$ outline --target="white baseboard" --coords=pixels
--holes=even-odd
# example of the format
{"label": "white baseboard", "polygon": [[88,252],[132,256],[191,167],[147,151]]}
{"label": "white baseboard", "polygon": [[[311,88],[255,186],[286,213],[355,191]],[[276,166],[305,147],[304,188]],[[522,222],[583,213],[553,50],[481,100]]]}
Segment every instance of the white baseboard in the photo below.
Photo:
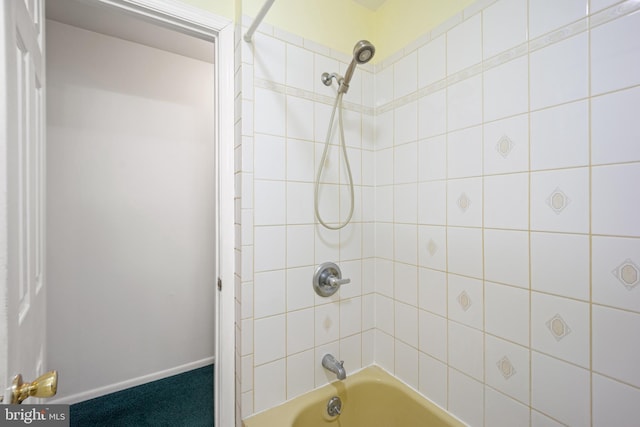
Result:
{"label": "white baseboard", "polygon": [[72,395],[52,398],[47,400],[47,403],[56,404],[73,404],[105,395],[126,389],[179,374],[215,363],[215,357],[210,357],[161,371],[156,372],[135,378],[86,391]]}

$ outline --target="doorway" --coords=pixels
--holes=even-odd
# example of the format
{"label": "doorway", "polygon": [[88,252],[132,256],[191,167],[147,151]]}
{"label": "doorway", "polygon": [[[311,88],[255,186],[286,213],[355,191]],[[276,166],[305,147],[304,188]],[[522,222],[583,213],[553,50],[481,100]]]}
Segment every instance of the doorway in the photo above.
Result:
{"label": "doorway", "polygon": [[[192,37],[200,28],[177,32],[144,18],[93,2],[61,1],[47,2],[58,10],[47,10],[48,97],[49,188],[48,245],[50,282],[49,303],[49,364],[61,367],[61,402],[72,403],[212,363],[214,352],[223,353],[216,342],[221,296],[215,290],[217,276],[232,279],[228,262],[221,261],[220,244],[229,246],[228,229],[221,222],[232,217],[219,202],[233,191],[223,182],[229,171],[218,166],[233,150],[219,142],[231,132],[220,122],[229,123],[218,104],[230,94],[213,93],[226,73],[213,57],[220,58],[221,43]],[[216,418],[225,419],[234,408],[227,402],[216,411]],[[107,51],[118,56],[109,60]],[[123,0],[114,3],[136,3]]]}

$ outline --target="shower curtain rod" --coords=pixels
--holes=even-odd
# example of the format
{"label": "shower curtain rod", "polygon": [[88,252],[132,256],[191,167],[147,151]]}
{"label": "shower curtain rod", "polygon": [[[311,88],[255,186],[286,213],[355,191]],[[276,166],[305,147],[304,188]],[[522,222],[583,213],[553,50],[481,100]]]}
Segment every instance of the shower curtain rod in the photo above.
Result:
{"label": "shower curtain rod", "polygon": [[273,4],[275,0],[266,0],[265,4],[263,5],[258,14],[244,36],[244,40],[251,43],[253,34],[256,30],[258,26],[264,18],[270,8]]}

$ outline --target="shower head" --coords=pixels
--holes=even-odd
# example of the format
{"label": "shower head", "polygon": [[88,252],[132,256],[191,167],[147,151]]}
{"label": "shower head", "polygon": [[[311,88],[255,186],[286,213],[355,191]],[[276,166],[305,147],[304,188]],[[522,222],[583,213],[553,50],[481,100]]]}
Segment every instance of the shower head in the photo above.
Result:
{"label": "shower head", "polygon": [[365,40],[361,40],[356,43],[353,52],[353,59],[359,64],[363,64],[369,62],[375,54],[375,48],[369,41]]}
{"label": "shower head", "polygon": [[346,93],[349,88],[349,83],[355,70],[357,64],[364,64],[370,61],[373,57],[375,53],[375,47],[368,40],[361,40],[356,43],[353,52],[353,58],[346,71],[344,78],[341,83],[338,92],[341,93]]}

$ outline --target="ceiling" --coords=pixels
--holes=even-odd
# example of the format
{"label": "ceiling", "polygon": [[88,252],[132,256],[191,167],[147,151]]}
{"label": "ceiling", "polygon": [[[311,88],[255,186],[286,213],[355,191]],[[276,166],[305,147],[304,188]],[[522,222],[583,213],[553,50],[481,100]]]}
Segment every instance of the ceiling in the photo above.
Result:
{"label": "ceiling", "polygon": [[211,63],[214,63],[214,48],[211,42],[187,35],[155,24],[115,9],[80,0],[57,0],[46,2],[46,17],[59,22],[156,48]]}
{"label": "ceiling", "polygon": [[370,9],[375,11],[376,10],[387,0],[353,0],[353,1]]}

